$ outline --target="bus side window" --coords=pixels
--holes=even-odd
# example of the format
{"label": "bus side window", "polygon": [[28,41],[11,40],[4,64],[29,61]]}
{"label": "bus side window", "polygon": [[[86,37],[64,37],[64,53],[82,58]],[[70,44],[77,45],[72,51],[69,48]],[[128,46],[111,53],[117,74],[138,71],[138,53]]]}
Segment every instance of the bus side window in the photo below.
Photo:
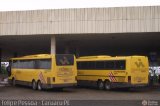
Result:
{"label": "bus side window", "polygon": [[96,61],[96,69],[103,70],[104,68],[104,64],[105,66],[104,61]]}
{"label": "bus side window", "polygon": [[119,61],[115,61],[115,69],[118,70],[125,70],[126,66],[125,68],[126,63],[125,65],[125,60],[117,60]]}
{"label": "bus side window", "polygon": [[43,59],[39,61],[39,68],[42,69],[51,69],[51,59]]}
{"label": "bus side window", "polygon": [[81,62],[81,68],[84,69],[88,69],[89,67],[88,66],[88,62]]}
{"label": "bus side window", "polygon": [[114,70],[115,66],[114,65],[114,61],[105,61],[105,69],[108,70]]}
{"label": "bus side window", "polygon": [[80,69],[81,69],[81,62],[77,62],[77,68]]}
{"label": "bus side window", "polygon": [[51,69],[51,59],[41,59],[39,60],[35,60],[35,66],[33,66],[37,69]]}

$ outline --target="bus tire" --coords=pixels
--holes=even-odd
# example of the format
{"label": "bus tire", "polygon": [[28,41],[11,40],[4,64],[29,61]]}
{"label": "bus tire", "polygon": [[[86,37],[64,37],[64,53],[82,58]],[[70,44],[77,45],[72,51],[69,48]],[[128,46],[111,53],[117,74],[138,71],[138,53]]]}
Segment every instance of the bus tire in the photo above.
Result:
{"label": "bus tire", "polygon": [[97,87],[99,90],[103,90],[104,88],[104,84],[102,80],[98,80],[97,83]]}
{"label": "bus tire", "polygon": [[12,86],[16,86],[16,83],[15,78],[12,78]]}
{"label": "bus tire", "polygon": [[110,81],[106,81],[105,80],[104,85],[105,90],[111,90],[111,85]]}
{"label": "bus tire", "polygon": [[32,89],[35,90],[37,89],[37,85],[35,80],[33,80],[32,83]]}
{"label": "bus tire", "polygon": [[41,91],[42,89],[42,85],[41,81],[38,81],[37,86],[38,90]]}

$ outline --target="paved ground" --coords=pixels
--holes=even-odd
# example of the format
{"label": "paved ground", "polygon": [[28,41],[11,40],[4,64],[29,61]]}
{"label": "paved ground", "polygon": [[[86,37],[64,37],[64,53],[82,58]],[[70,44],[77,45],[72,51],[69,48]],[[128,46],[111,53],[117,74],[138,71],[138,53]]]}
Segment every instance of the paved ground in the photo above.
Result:
{"label": "paved ground", "polygon": [[160,87],[158,88],[150,88],[132,89],[128,91],[118,89],[110,91],[98,90],[94,88],[65,88],[63,91],[53,90],[35,91],[28,87],[22,86],[18,86],[14,87],[10,86],[3,86],[5,87],[0,87],[0,100],[5,99],[12,99],[37,100],[65,100],[63,99],[72,100],[160,100]]}
{"label": "paved ground", "polygon": [[[8,102],[8,100],[11,101],[15,100],[18,101],[23,101],[30,100],[28,101],[41,100],[37,102],[39,103],[33,106],[51,106],[49,105],[56,106],[120,106],[118,105],[126,106],[130,105],[131,106],[142,106],[143,102],[146,103],[146,102],[151,106],[151,105],[158,106],[160,103],[160,87],[149,88],[133,89],[127,91],[118,89],[110,91],[98,90],[94,88],[66,88],[62,91],[58,90],[51,90],[35,91],[28,87],[22,86],[18,86],[14,87],[10,86],[1,86],[0,89],[0,105],[7,106],[17,106],[17,104],[13,105],[9,104],[3,104],[6,103],[11,103],[13,102]],[[67,104],[61,105],[64,103],[69,103],[69,105]],[[61,104],[55,104],[56,103],[63,103]],[[48,104],[43,104],[43,103],[47,103]],[[53,104],[49,104],[49,103],[53,103]]]}

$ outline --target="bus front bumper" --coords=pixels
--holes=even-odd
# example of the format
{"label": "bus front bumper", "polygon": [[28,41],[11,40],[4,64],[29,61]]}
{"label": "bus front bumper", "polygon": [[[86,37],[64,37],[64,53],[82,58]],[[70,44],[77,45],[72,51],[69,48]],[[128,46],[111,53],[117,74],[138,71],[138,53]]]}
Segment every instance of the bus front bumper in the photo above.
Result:
{"label": "bus front bumper", "polygon": [[65,84],[42,84],[42,88],[48,88],[46,89],[55,88],[62,88],[73,87],[77,85],[76,83],[69,83]]}

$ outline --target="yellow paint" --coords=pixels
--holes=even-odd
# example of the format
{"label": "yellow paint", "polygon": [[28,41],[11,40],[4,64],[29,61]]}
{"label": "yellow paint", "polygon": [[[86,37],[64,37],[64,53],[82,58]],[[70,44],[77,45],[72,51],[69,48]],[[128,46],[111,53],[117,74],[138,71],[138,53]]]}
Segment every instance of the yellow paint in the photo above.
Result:
{"label": "yellow paint", "polygon": [[129,83],[128,80],[128,76],[131,76],[131,80],[130,84],[134,85],[139,84],[148,84],[148,77],[149,71],[148,58],[145,56],[119,56],[115,57],[107,56],[88,56],[77,58],[77,62],[88,61],[99,61],[116,60],[125,60],[126,62],[126,66],[125,70],[79,70],[78,68],[78,75],[77,79],[79,80],[98,81],[98,79],[101,79],[102,81],[109,80],[109,73],[112,72],[115,77],[116,81],[110,81],[113,82],[120,82]]}
{"label": "yellow paint", "polygon": [[[40,72],[42,72],[42,74],[44,78],[44,79],[47,83],[47,78],[50,78],[51,81],[50,84],[58,84],[75,83],[76,85],[77,81],[76,82],[77,71],[75,57],[74,58],[74,65],[64,66],[58,66],[56,65],[56,61],[55,57],[56,55],[45,54],[41,54],[39,55],[31,55],[22,57],[14,58],[10,59],[13,61],[16,60],[20,60],[37,59],[51,59],[51,69],[21,69],[11,68],[11,76],[9,77],[10,81],[13,77],[14,78],[17,80],[22,81],[32,82],[33,78],[36,81],[40,80],[39,77]],[[53,81],[53,78],[55,78],[55,81]],[[60,74],[62,75],[59,75]]]}

